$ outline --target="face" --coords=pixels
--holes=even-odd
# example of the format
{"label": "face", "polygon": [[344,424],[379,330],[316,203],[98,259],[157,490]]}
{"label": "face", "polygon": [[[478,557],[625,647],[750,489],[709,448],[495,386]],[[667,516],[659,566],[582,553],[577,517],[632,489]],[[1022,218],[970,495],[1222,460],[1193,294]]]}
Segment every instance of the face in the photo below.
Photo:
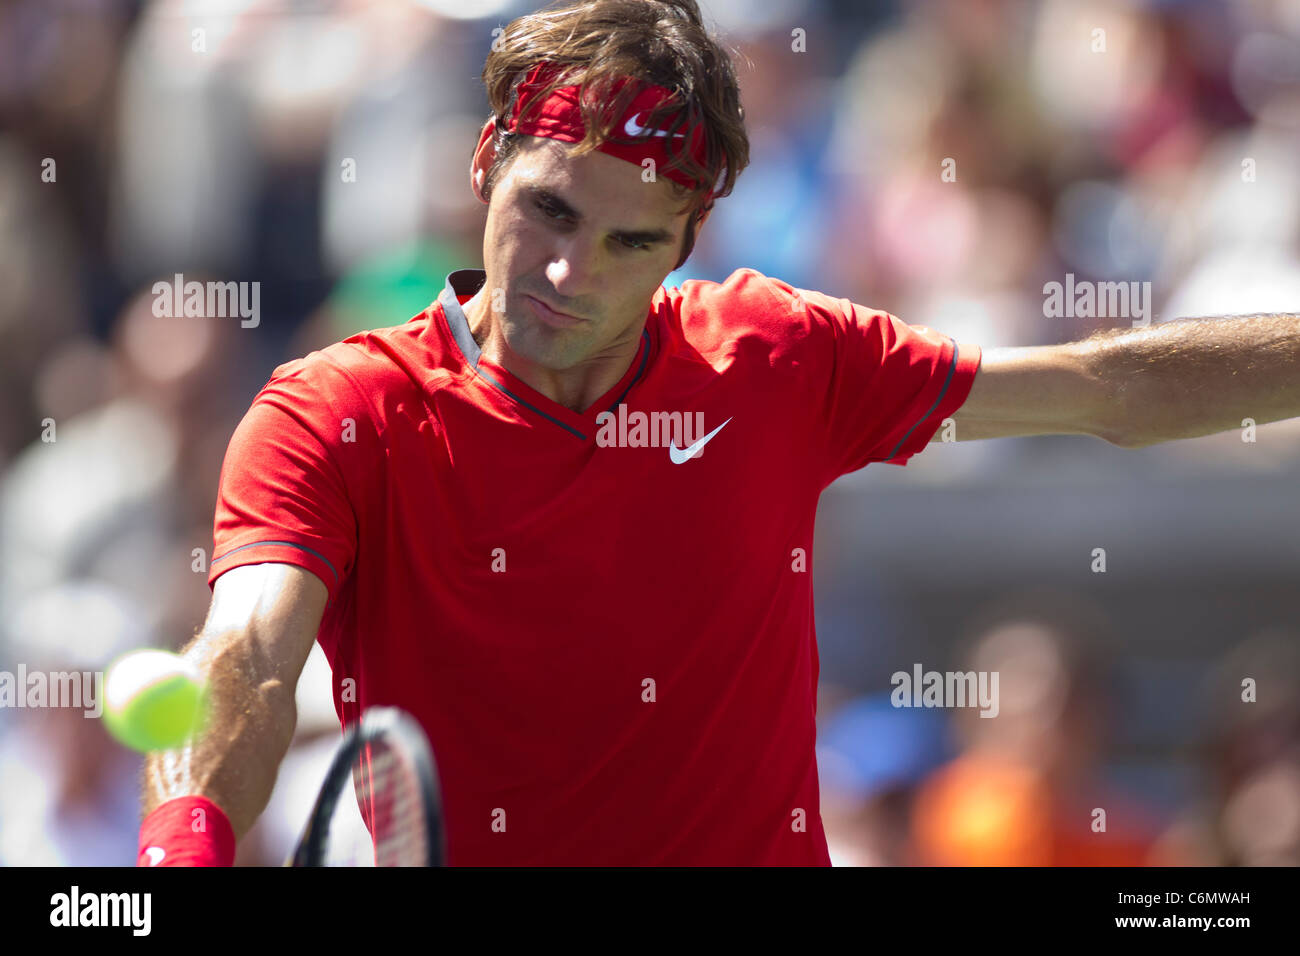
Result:
{"label": "face", "polygon": [[[504,171],[498,173],[491,195],[484,238],[487,309],[505,307],[491,316],[490,333],[503,335],[508,350],[526,361],[558,372],[622,352],[638,339],[652,296],[680,257],[687,221],[683,198],[674,193],[672,181],[643,182],[641,166],[596,151],[582,156],[572,156],[568,143],[528,136]],[[490,123],[485,126],[471,171],[475,191],[482,200],[482,184],[494,158]]]}

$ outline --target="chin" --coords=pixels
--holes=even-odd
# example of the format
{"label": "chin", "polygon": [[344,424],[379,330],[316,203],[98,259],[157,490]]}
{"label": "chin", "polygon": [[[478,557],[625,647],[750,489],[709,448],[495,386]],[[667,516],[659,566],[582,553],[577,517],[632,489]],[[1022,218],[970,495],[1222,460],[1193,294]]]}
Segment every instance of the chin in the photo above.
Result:
{"label": "chin", "polygon": [[538,366],[555,371],[564,371],[578,364],[587,356],[586,343],[579,340],[568,330],[553,330],[546,327],[516,324],[514,334],[506,333],[506,344],[514,354]]}

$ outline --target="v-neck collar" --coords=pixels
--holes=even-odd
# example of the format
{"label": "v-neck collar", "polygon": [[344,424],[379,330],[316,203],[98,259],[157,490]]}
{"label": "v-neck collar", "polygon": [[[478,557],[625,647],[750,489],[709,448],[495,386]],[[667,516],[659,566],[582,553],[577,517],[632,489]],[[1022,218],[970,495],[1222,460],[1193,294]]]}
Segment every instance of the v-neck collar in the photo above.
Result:
{"label": "v-neck collar", "polygon": [[499,365],[483,357],[479,346],[471,332],[467,318],[457,297],[476,294],[487,279],[483,269],[462,269],[449,273],[439,299],[451,336],[468,364],[481,378],[514,403],[550,422],[583,441],[590,440],[598,430],[597,417],[604,412],[615,412],[633,386],[643,376],[652,352],[653,339],[650,333],[651,323],[647,321],[637,353],[623,377],[584,412],[576,412],[544,395]]}

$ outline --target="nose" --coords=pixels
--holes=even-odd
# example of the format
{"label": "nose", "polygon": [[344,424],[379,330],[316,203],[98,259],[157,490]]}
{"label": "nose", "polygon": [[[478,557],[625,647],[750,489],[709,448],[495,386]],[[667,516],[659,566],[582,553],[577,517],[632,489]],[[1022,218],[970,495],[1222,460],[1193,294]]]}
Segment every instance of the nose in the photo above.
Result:
{"label": "nose", "polygon": [[568,238],[552,257],[546,269],[546,275],[557,295],[567,299],[580,297],[586,289],[590,289],[598,267],[598,251],[593,243],[577,236]]}

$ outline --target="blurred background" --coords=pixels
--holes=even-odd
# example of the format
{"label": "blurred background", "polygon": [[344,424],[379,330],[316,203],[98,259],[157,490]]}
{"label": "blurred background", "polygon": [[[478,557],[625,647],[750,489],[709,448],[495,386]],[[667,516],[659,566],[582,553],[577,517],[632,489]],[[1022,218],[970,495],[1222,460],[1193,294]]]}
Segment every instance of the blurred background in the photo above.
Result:
{"label": "blurred background", "polygon": [[[184,644],[204,620],[217,477],[229,435],[276,365],[364,329],[399,324],[425,309],[454,268],[480,267],[484,210],[468,188],[469,159],[488,106],[478,76],[496,29],[537,4],[494,0],[156,0],[8,0],[0,4],[0,671],[99,669],[123,649]],[[824,817],[836,865],[1300,864],[1300,420],[1136,451],[1084,437],[1040,437],[933,446],[904,468],[879,465],[845,477],[823,495],[815,566],[822,677],[819,728]],[[1043,0],[703,0],[705,15],[735,50],[754,155],[733,196],[720,202],[690,261],[665,282],[723,278],[742,265],[989,347],[1065,342],[1129,320],[1043,317],[1043,283],[1065,279],[1152,282],[1155,322],[1183,316],[1300,310],[1300,5],[1290,0]],[[0,865],[132,865],[138,826],[140,761],[77,710],[0,709]],[[305,818],[338,731],[319,648],[299,685],[299,734],[266,814],[240,850],[240,863],[281,863]],[[891,674],[923,669],[999,671],[1000,714],[890,706]],[[150,287],[180,271],[186,278],[261,282],[261,320],[154,317]],[[1243,680],[1256,681],[1257,700],[1243,703]],[[1094,572],[1094,548],[1106,549],[1106,572]]]}

